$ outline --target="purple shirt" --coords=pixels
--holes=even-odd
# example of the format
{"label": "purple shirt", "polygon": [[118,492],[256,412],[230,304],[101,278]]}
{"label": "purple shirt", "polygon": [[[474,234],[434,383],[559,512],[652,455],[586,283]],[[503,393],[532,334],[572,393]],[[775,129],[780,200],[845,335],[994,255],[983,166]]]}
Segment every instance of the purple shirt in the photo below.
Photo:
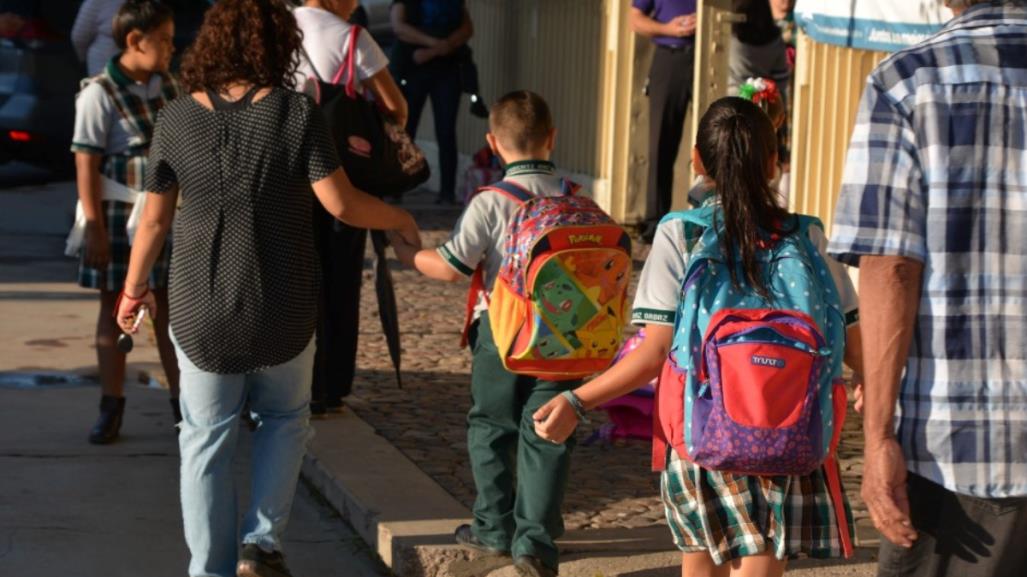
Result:
{"label": "purple shirt", "polygon": [[[632,0],[632,6],[657,21],[663,23],[670,22],[673,18],[683,15],[695,14],[696,10],[697,0]],[[694,36],[680,38],[678,37],[658,36],[653,38],[653,44],[671,47],[679,47],[694,44]]]}

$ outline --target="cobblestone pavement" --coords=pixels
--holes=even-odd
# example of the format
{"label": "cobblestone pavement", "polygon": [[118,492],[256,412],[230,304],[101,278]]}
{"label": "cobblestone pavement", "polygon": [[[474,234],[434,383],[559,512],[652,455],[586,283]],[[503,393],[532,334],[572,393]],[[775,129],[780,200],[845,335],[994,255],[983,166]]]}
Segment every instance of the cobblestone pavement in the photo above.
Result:
{"label": "cobblestone pavement", "polygon": [[[466,455],[466,415],[470,405],[469,382],[470,354],[458,347],[467,283],[446,283],[428,280],[394,262],[393,270],[399,308],[403,350],[404,389],[397,388],[380,326],[370,270],[365,273],[357,379],[347,404],[464,505],[470,507],[476,495]],[[606,422],[604,413],[595,412],[590,416],[592,423],[579,429],[564,517],[568,529],[624,527],[631,528],[664,524],[664,513],[659,501],[658,477],[650,471],[650,443],[639,441],[620,442],[608,447],[598,442],[584,447],[581,443]],[[862,471],[860,423],[858,416],[847,421],[841,448],[843,475],[864,541],[875,536],[857,490]],[[407,198],[404,205],[414,211],[423,230],[424,246],[435,246],[445,240],[460,211],[456,209],[436,209],[423,194]],[[635,281],[649,248],[635,243]]]}

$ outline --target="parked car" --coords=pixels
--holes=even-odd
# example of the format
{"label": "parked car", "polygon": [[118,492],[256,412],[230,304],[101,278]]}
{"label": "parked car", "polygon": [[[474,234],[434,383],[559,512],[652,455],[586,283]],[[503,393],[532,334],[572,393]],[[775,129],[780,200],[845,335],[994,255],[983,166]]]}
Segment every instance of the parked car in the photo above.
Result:
{"label": "parked car", "polygon": [[77,61],[69,40],[69,33],[80,1],[67,0],[61,10],[43,10],[43,0],[0,0],[0,163],[20,161],[39,166],[62,176],[70,175],[74,168],[73,158],[69,151],[74,119],[74,98],[84,71]]}

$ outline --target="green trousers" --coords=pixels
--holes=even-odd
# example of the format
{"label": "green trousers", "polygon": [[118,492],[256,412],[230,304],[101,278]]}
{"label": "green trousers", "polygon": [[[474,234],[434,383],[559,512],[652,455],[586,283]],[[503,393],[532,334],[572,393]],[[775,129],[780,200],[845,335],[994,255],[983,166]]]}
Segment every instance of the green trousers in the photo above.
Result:
{"label": "green trousers", "polygon": [[472,407],[468,416],[468,448],[477,494],[473,509],[474,516],[473,533],[490,547],[512,552],[513,557],[534,556],[554,570],[558,568],[558,552],[555,541],[564,531],[561,509],[567,485],[571,453],[575,444],[573,436],[560,445],[539,438],[534,431],[533,413],[556,395],[580,385],[580,381],[554,382],[510,373],[505,369],[499,356],[487,318],[483,316],[470,335],[473,353],[472,372]]}

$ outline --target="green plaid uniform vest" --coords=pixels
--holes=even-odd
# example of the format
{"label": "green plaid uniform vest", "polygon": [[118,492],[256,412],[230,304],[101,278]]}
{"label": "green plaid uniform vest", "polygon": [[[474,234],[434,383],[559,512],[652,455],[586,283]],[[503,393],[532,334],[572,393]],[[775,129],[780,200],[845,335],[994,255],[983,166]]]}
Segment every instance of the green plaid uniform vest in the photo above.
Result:
{"label": "green plaid uniform vest", "polygon": [[82,88],[91,83],[98,83],[113,101],[117,110],[127,122],[131,134],[129,147],[123,152],[118,154],[104,154],[101,165],[101,174],[134,190],[142,190],[148,154],[157,114],[166,102],[181,94],[181,86],[171,75],[161,74],[162,82],[161,94],[151,99],[144,99],[128,90],[127,86],[120,85],[106,71],[83,81]]}

